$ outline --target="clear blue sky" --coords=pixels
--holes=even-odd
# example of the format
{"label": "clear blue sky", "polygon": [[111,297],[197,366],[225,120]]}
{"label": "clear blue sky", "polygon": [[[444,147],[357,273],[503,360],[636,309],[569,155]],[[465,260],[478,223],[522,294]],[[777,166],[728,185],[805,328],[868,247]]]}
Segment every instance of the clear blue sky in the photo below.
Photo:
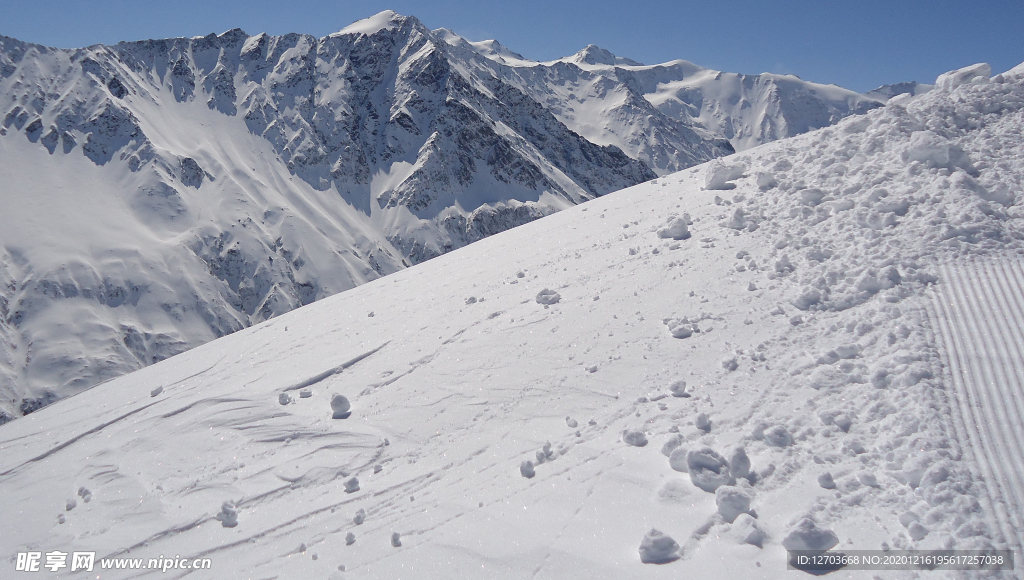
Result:
{"label": "clear blue sky", "polygon": [[431,28],[447,27],[472,40],[494,39],[531,59],[546,60],[570,54],[591,43],[648,64],[683,58],[709,68],[742,73],[776,72],[797,74],[803,78],[865,91],[882,84],[911,80],[930,82],[941,72],[979,62],[989,62],[995,71],[1002,72],[1024,61],[1024,0],[929,1],[739,0],[662,1],[546,0],[490,1],[338,0],[167,0],[159,2],[122,0],[60,1],[0,0],[0,34],[51,46],[76,47],[127,40],[203,35],[239,27],[251,34],[299,32],[322,36],[386,8],[417,17]]}

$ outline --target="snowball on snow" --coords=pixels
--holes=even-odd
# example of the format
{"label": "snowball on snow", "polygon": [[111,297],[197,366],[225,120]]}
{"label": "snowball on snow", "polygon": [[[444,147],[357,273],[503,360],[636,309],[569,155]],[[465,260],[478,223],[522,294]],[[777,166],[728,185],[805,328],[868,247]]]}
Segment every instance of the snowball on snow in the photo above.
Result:
{"label": "snowball on snow", "polygon": [[521,463],[520,467],[520,471],[522,476],[528,478],[533,478],[536,474],[535,469],[533,464],[531,460],[526,460]]}
{"label": "snowball on snow", "polygon": [[538,293],[536,297],[536,302],[540,304],[547,305],[555,304],[560,301],[560,295],[556,291],[545,288]]}
{"label": "snowball on snow", "polygon": [[723,163],[719,161],[713,161],[707,168],[705,176],[705,189],[712,190],[729,190],[734,189],[736,185],[728,182],[742,177],[746,168],[742,165],[735,165]]}
{"label": "snowball on snow", "polygon": [[835,533],[831,530],[818,528],[816,523],[808,518],[802,518],[782,541],[783,547],[791,551],[817,551],[824,552],[839,544],[839,540]]}
{"label": "snowball on snow", "polygon": [[351,405],[347,398],[339,394],[332,396],[331,405],[333,412],[332,419],[345,419],[351,415]]}
{"label": "snowball on snow", "polygon": [[684,240],[691,237],[686,221],[682,218],[675,218],[665,227],[658,231],[658,236],[661,238],[677,240]]}
{"label": "snowball on snow", "polygon": [[629,445],[639,447],[646,446],[648,442],[647,438],[643,431],[639,430],[627,430],[629,429],[623,431],[622,440]]}
{"label": "snowball on snow", "polygon": [[736,482],[729,470],[728,462],[720,455],[709,447],[705,447],[697,450],[690,450],[686,455],[686,465],[693,484],[697,487],[710,493],[714,493],[719,486],[726,485],[732,485]]}
{"label": "snowball on snow", "polygon": [[230,528],[236,527],[238,522],[238,513],[233,503],[229,502],[223,502],[221,511],[214,517],[221,522],[223,527]]}
{"label": "snowball on snow", "polygon": [[741,513],[748,513],[750,509],[751,497],[747,492],[737,487],[730,485],[724,485],[717,488],[716,492],[716,503],[719,513],[725,522],[732,523]]}
{"label": "snowball on snow", "polygon": [[664,564],[677,560],[680,556],[679,552],[680,548],[679,544],[671,537],[656,529],[651,529],[644,537],[639,548],[639,553],[641,562],[651,564]]}
{"label": "snowball on snow", "polygon": [[353,493],[360,490],[359,480],[354,476],[344,482],[344,489],[346,493]]}

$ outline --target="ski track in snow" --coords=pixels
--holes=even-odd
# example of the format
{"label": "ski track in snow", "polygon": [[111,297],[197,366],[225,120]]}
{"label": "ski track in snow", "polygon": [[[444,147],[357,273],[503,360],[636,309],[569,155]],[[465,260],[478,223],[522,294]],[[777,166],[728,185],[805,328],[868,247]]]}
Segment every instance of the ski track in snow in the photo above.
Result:
{"label": "ski track in snow", "polygon": [[944,282],[933,295],[933,322],[941,331],[944,357],[951,375],[957,412],[956,423],[964,442],[972,449],[976,464],[1005,539],[1020,555],[1024,542],[1024,375],[1024,268],[1019,260],[1003,261],[977,260],[945,265],[942,269]]}

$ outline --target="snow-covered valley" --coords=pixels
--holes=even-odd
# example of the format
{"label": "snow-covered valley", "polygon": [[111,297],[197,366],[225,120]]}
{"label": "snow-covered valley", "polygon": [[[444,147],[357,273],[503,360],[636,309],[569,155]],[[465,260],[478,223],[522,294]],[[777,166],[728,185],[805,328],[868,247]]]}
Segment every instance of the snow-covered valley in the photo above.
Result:
{"label": "snow-covered valley", "polygon": [[[886,106],[820,130],[761,146],[609,194],[273,318],[55,403],[0,427],[0,510],[18,524],[0,529],[0,548],[14,570],[17,552],[95,551],[99,557],[212,559],[211,570],[167,572],[174,578],[469,578],[780,577],[787,574],[785,548],[1014,550],[1020,559],[1022,374],[1019,328],[1021,263],[1024,258],[1024,65],[997,76],[981,65],[943,75],[926,95],[893,97]],[[912,572],[838,571],[832,578],[913,578]],[[153,576],[154,570],[102,570],[101,578]],[[1020,571],[988,573],[995,577],[1020,577]],[[78,577],[65,568],[50,577]]]}

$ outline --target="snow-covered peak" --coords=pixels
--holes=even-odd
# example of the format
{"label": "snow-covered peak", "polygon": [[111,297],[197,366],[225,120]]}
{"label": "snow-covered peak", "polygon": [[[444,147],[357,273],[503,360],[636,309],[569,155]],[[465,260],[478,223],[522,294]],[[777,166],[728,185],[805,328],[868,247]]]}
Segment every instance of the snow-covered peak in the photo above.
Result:
{"label": "snow-covered peak", "polygon": [[371,36],[382,30],[391,30],[402,25],[408,19],[413,18],[401,15],[392,10],[388,9],[380,12],[372,16],[355,22],[345,27],[338,32],[329,36],[337,36],[353,34],[359,34]]}
{"label": "snow-covered peak", "polygon": [[528,59],[522,55],[509,49],[497,41],[492,39],[480,41],[470,41],[450,30],[445,28],[440,28],[432,32],[436,37],[451,45],[466,48],[495,61],[512,66],[531,66],[539,63]]}
{"label": "snow-covered peak", "polygon": [[593,44],[591,44],[573,55],[560,60],[564,62],[571,62],[578,65],[607,66],[643,66],[641,63],[627,58],[617,56],[607,50]]}

